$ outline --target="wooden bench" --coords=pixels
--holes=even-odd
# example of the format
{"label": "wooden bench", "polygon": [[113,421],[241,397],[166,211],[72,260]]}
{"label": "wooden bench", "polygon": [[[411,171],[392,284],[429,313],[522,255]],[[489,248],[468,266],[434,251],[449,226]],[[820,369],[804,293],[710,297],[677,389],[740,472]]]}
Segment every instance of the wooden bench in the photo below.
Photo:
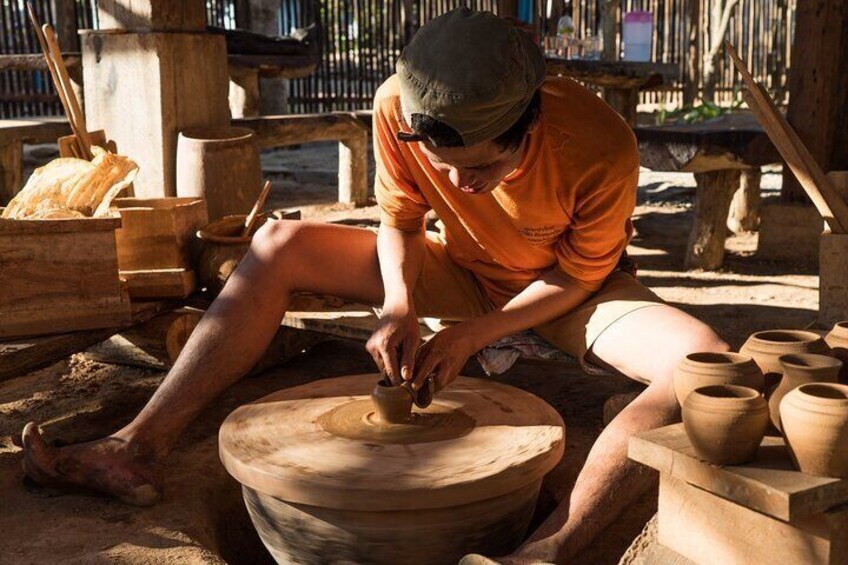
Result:
{"label": "wooden bench", "polygon": [[692,172],[696,179],[695,218],[689,238],[685,267],[712,270],[722,267],[728,218],[734,195],[739,192],[734,220],[742,228],[753,229],[751,218],[756,215],[760,194],[760,166],[781,162],[779,155],[753,116],[748,113],[738,113],[695,124],[679,124],[659,126],[638,126],[633,128],[638,140],[641,165],[656,171]]}
{"label": "wooden bench", "polygon": [[256,132],[258,144],[262,148],[273,148],[320,141],[339,141],[339,202],[363,205],[367,203],[368,195],[368,144],[369,128],[363,120],[353,113],[339,113],[298,115],[266,116],[233,120],[233,125],[247,127]]}

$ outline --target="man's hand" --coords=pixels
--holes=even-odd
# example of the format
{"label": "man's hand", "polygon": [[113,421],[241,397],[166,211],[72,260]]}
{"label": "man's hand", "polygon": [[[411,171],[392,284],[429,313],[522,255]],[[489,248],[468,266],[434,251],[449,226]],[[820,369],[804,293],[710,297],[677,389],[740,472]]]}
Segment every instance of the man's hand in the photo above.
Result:
{"label": "man's hand", "polygon": [[413,389],[418,391],[429,376],[433,377],[436,391],[442,390],[456,378],[469,358],[477,350],[467,325],[462,323],[455,326],[449,327],[440,331],[421,347],[415,362]]}
{"label": "man's hand", "polygon": [[386,374],[391,382],[396,385],[401,384],[402,380],[410,380],[413,375],[415,359],[420,339],[419,324],[413,305],[403,307],[396,307],[386,308],[382,311],[378,327],[371,336],[366,345],[366,349],[372,356],[380,371]]}

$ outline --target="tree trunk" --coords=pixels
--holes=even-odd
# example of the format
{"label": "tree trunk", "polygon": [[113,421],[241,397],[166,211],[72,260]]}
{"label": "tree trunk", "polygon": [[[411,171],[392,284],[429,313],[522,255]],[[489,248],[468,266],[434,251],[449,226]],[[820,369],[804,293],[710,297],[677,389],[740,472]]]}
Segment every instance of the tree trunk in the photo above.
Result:
{"label": "tree trunk", "polygon": [[709,26],[710,30],[710,47],[704,58],[703,85],[703,98],[707,100],[713,100],[715,95],[716,74],[715,70],[719,55],[723,52],[723,43],[728,29],[731,16],[739,0],[725,0],[724,2],[716,1],[712,2]]}
{"label": "tree trunk", "polygon": [[742,171],[740,185],[733,197],[727,223],[728,229],[737,234],[755,232],[759,226],[760,218],[761,188],[760,190],[761,172],[759,168]]}
{"label": "tree trunk", "polygon": [[690,234],[686,260],[686,268],[693,269],[716,270],[723,265],[724,248],[727,232],[727,219],[731,201],[734,193],[740,185],[740,170],[726,169],[712,172],[694,174],[697,186],[694,223]]}

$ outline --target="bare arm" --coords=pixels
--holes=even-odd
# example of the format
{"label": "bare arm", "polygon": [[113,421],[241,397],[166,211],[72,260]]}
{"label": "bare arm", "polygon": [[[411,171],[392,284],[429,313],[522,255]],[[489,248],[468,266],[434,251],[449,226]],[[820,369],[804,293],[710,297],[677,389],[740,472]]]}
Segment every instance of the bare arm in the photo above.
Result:
{"label": "bare arm", "polygon": [[552,268],[514,297],[503,307],[441,331],[422,348],[416,368],[414,388],[420,387],[428,376],[433,375],[437,389],[443,388],[453,380],[469,357],[487,345],[505,336],[531,328],[564,315],[578,306],[591,296],[591,292],[583,288],[557,268]]}
{"label": "bare arm", "polygon": [[374,358],[381,371],[385,372],[392,382],[399,383],[402,377],[408,379],[412,376],[415,357],[420,339],[417,316],[412,298],[414,287],[422,268],[425,254],[424,229],[411,232],[380,224],[377,242],[378,255],[385,296],[379,326],[367,343],[366,348]]}

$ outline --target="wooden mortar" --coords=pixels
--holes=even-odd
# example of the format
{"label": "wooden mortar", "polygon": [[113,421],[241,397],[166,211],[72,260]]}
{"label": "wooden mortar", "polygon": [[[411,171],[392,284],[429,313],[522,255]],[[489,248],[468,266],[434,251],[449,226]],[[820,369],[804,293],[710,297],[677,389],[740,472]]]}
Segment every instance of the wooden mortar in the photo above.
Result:
{"label": "wooden mortar", "polygon": [[516,549],[526,534],[544,475],[555,466],[564,452],[564,427],[558,413],[542,400],[522,390],[494,382],[461,377],[412,418],[402,423],[378,422],[370,396],[379,375],[369,374],[323,380],[278,392],[235,410],[223,424],[219,436],[219,455],[228,472],[242,484],[246,505],[260,537],[278,563],[454,564],[466,553],[504,554]]}

